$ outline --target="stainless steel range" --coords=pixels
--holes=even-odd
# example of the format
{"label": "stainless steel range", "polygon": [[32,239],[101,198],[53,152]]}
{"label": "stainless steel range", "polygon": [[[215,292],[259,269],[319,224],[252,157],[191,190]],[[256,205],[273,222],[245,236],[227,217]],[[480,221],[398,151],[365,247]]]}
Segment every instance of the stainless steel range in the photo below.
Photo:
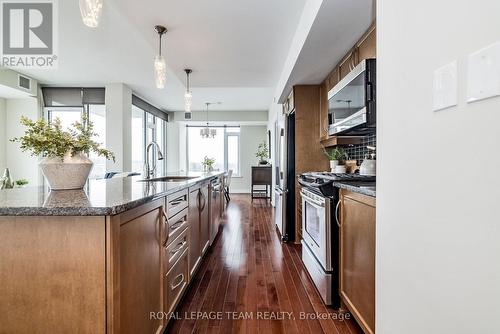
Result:
{"label": "stainless steel range", "polygon": [[302,259],[323,300],[326,305],[331,305],[336,308],[340,307],[339,284],[339,276],[338,272],[339,262],[339,191],[335,185],[336,181],[346,183],[363,181],[372,183],[376,177],[353,174],[339,174],[324,172],[303,173],[298,179],[302,187],[301,191],[302,203]]}

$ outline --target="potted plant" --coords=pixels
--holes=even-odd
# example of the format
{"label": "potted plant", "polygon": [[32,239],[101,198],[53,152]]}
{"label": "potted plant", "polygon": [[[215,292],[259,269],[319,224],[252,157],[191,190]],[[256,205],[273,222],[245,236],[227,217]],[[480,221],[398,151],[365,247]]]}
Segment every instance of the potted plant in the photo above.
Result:
{"label": "potted plant", "polygon": [[207,156],[205,156],[203,162],[202,160],[203,170],[204,172],[208,172],[213,171],[213,166],[215,162],[215,160],[214,158],[210,158]]}
{"label": "potted plant", "polygon": [[97,136],[93,131],[93,124],[86,117],[82,117],[81,121],[73,123],[71,129],[63,130],[60,120],[57,117],[53,122],[49,123],[43,119],[35,121],[25,117],[21,117],[20,123],[26,127],[25,134],[20,137],[11,139],[12,142],[20,142],[22,151],[30,151],[32,156],[38,156],[44,158],[40,161],[39,165],[52,190],[83,189],[94,163],[86,156],[91,152],[109,159],[116,160],[113,153],[101,147],[99,143],[95,142],[92,137]]}
{"label": "potted plant", "polygon": [[268,164],[268,160],[267,160],[269,155],[269,151],[267,143],[264,141],[258,145],[258,147],[257,151],[255,155],[259,158],[259,164],[262,165],[266,165]]}
{"label": "potted plant", "polygon": [[329,151],[328,151],[324,148],[323,147],[324,152],[329,159],[330,161],[330,167],[332,172],[335,172],[335,169],[340,165],[344,165],[348,157],[347,154],[343,148],[341,148],[337,147],[333,149]]}
{"label": "potted plant", "polygon": [[19,188],[21,188],[25,186],[29,183],[28,180],[24,179],[18,179],[20,180],[16,180],[15,183]]}

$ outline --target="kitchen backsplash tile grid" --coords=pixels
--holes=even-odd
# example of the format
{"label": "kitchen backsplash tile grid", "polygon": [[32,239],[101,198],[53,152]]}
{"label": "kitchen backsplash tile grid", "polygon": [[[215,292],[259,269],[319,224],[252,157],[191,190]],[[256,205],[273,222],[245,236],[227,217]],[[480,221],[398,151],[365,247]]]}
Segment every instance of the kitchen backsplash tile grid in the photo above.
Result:
{"label": "kitchen backsplash tile grid", "polygon": [[376,134],[371,134],[364,137],[361,144],[353,145],[349,145],[343,148],[346,150],[350,160],[357,160],[357,164],[360,165],[366,154],[372,153],[373,152],[369,150],[368,151],[367,146],[375,146],[376,148]]}

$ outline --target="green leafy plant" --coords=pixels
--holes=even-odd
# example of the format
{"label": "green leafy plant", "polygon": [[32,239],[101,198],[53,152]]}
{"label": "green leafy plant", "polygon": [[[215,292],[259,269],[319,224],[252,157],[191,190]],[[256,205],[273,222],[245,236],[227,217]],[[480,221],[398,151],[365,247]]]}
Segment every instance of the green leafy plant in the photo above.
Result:
{"label": "green leafy plant", "polygon": [[115,161],[115,157],[112,152],[101,147],[101,144],[91,139],[98,134],[93,132],[93,124],[84,115],[81,120],[72,124],[73,129],[63,130],[61,122],[57,117],[51,124],[43,119],[35,121],[23,116],[19,122],[26,127],[25,135],[11,139],[12,142],[20,142],[22,152],[30,151],[32,156],[37,156],[53,158],[56,157],[63,159],[66,153],[71,152],[72,157],[80,153],[88,154],[92,152],[107,159]]}
{"label": "green leafy plant", "polygon": [[202,164],[206,170],[210,170],[212,169],[215,162],[215,160],[214,158],[210,158],[207,156],[205,156],[203,162],[202,160]]}
{"label": "green leafy plant", "polygon": [[18,187],[21,187],[27,185],[29,183],[28,180],[24,179],[18,179],[20,180],[16,180],[15,182]]}
{"label": "green leafy plant", "polygon": [[335,160],[339,161],[339,164],[343,164],[348,158],[348,156],[346,152],[343,148],[335,148],[329,151],[327,151],[324,147],[323,150],[325,154],[329,159],[330,161]]}
{"label": "green leafy plant", "polygon": [[267,143],[264,141],[258,145],[258,148],[256,153],[255,156],[259,158],[259,162],[267,162],[267,159],[269,155],[269,151]]}

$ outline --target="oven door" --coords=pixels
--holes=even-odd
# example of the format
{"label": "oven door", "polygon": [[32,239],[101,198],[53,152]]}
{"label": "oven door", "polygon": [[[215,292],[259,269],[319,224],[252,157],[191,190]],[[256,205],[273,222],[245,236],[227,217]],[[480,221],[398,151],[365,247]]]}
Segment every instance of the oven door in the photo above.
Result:
{"label": "oven door", "polygon": [[317,260],[326,271],[332,271],[331,260],[331,242],[330,238],[331,234],[331,220],[330,201],[327,197],[321,202],[309,196],[305,192],[301,191],[302,203],[302,236],[304,241]]}

